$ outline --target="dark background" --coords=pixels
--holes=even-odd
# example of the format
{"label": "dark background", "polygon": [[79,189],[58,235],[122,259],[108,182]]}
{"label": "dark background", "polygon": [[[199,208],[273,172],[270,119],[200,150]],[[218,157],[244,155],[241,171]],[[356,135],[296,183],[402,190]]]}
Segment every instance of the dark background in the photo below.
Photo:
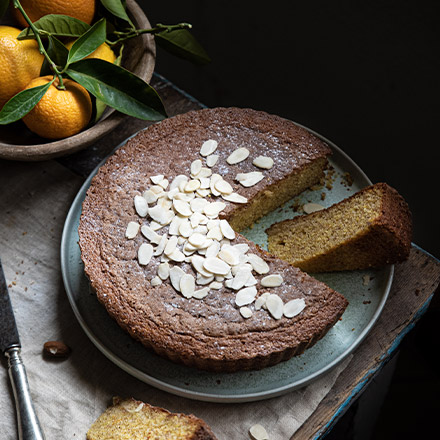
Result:
{"label": "dark background", "polygon": [[[193,32],[213,59],[211,65],[198,67],[174,57],[158,48],[156,71],[209,107],[224,106],[249,107],[280,115],[309,127],[337,144],[360,166],[373,182],[385,181],[396,188],[408,202],[413,213],[415,243],[440,258],[440,237],[437,213],[440,205],[437,198],[439,153],[436,130],[439,119],[439,49],[440,31],[437,1],[315,1],[289,2],[276,0],[268,2],[241,1],[229,2],[194,0],[175,2],[155,2],[139,0],[152,25],[159,23],[172,24],[185,21],[193,24]],[[391,382],[378,378],[370,396],[354,406],[332,432],[329,438],[378,439],[404,439],[436,434],[436,422],[439,412],[440,364],[435,353],[440,347],[438,325],[440,314],[439,300],[434,302],[417,327],[401,344],[397,361],[393,360]],[[353,429],[353,420],[363,418],[352,414],[362,408],[364,422],[357,422],[361,429]]]}

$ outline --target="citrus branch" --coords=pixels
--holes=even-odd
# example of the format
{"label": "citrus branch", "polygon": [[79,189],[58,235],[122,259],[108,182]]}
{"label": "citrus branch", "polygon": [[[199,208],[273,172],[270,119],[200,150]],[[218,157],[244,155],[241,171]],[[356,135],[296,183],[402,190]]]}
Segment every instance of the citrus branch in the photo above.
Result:
{"label": "citrus branch", "polygon": [[106,43],[112,46],[116,45],[122,42],[127,40],[138,36],[144,34],[156,34],[162,32],[169,32],[180,29],[191,29],[192,25],[188,23],[178,23],[180,24],[170,25],[158,24],[154,27],[149,29],[134,29],[124,33],[125,32],[117,31],[113,34],[120,36],[117,40],[110,41],[106,39]]}
{"label": "citrus branch", "polygon": [[61,73],[46,51],[40,37],[40,31],[35,27],[33,23],[27,15],[20,3],[19,0],[13,0],[14,7],[18,9],[21,13],[26,21],[29,25],[33,32],[37,41],[40,53],[45,57],[58,79],[58,83],[57,88],[65,91],[65,88],[62,77]]}

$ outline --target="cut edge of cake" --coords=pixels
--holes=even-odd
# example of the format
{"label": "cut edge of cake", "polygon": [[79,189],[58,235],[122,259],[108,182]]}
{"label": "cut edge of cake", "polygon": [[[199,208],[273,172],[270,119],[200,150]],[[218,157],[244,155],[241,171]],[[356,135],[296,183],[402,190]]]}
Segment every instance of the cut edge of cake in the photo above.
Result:
{"label": "cut edge of cake", "polygon": [[412,228],[412,217],[407,203],[397,191],[386,183],[380,182],[362,189],[351,196],[327,208],[277,223],[267,229],[269,251],[280,258],[305,271],[312,273],[376,268],[404,261],[408,258],[411,246]]}

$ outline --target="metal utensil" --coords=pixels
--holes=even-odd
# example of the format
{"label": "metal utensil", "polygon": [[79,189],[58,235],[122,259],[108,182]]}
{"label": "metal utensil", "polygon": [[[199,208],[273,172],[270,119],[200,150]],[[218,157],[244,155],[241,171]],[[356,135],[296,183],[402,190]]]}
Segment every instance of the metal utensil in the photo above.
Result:
{"label": "metal utensil", "polygon": [[18,332],[12,308],[2,265],[0,260],[0,349],[8,359],[8,371],[12,386],[16,405],[19,440],[44,440],[45,436],[41,428],[31,399],[29,386],[25,368],[20,354],[21,350],[21,346]]}

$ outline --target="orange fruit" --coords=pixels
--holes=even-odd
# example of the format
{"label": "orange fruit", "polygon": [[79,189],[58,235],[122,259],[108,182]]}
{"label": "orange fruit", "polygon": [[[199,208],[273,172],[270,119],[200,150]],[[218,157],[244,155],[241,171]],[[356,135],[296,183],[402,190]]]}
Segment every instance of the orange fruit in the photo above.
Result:
{"label": "orange fruit", "polygon": [[20,30],[16,28],[8,26],[0,26],[0,109],[14,95],[24,89],[31,80],[39,76],[44,57],[39,51],[37,42],[34,40],[16,40]]}
{"label": "orange fruit", "polygon": [[[30,130],[42,137],[50,139],[62,139],[73,135],[79,132],[86,127],[90,120],[92,113],[92,103],[89,94],[86,89],[79,84],[69,79],[62,79],[66,90],[57,89],[58,79],[56,79],[39,102],[28,114],[23,117],[23,121]],[[27,86],[26,89],[46,84],[52,80],[52,76],[46,76],[33,79]]]}
{"label": "orange fruit", "polygon": [[[116,56],[112,49],[110,47],[107,43],[103,43],[103,44],[99,46],[96,50],[86,57],[84,58],[96,58],[107,61],[111,63],[114,63]],[[75,42],[73,41],[66,43],[66,47],[70,50],[72,46]]]}
{"label": "orange fruit", "polygon": [[[90,25],[95,15],[95,0],[74,0],[70,1],[64,0],[21,0],[20,3],[28,16],[31,19],[32,23],[45,15],[52,14],[58,14],[67,15],[81,20]],[[27,27],[28,25],[20,11],[13,7],[13,13],[18,22],[24,27]]]}

